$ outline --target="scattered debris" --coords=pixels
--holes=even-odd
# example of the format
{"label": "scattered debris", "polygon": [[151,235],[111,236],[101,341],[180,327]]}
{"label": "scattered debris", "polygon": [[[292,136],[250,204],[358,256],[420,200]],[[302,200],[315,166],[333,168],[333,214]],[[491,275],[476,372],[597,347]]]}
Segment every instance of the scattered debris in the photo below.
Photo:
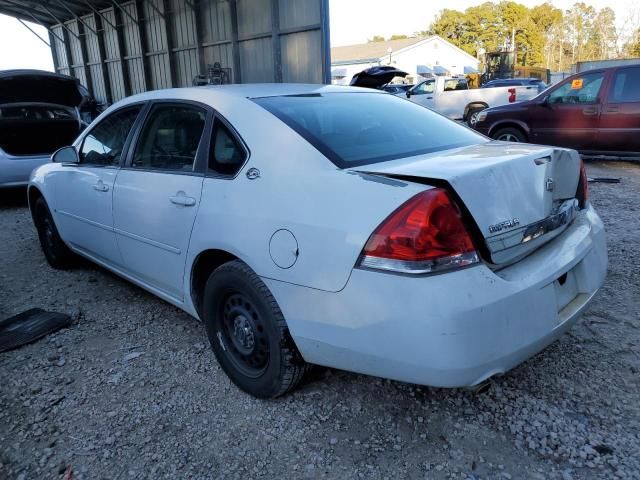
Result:
{"label": "scattered debris", "polygon": [[594,178],[589,177],[588,180],[589,183],[619,183],[622,181],[618,178],[606,177],[592,177]]}
{"label": "scattered debris", "polygon": [[35,341],[47,335],[70,325],[72,320],[69,315],[54,312],[50,312],[37,308],[33,308],[0,322],[0,352],[11,350]]}

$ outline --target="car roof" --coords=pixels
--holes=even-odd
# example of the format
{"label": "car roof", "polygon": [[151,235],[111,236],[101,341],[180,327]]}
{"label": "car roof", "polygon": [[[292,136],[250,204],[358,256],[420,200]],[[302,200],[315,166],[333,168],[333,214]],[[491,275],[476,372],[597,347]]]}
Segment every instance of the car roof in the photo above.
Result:
{"label": "car roof", "polygon": [[266,83],[262,84],[234,84],[176,88],[150,91],[131,96],[119,102],[120,105],[139,101],[158,100],[169,98],[186,98],[208,100],[215,98],[232,98],[230,97],[249,99],[268,97],[294,95],[305,95],[329,93],[344,93],[348,92],[357,93],[376,93],[374,89],[354,87],[316,84],[274,83]]}

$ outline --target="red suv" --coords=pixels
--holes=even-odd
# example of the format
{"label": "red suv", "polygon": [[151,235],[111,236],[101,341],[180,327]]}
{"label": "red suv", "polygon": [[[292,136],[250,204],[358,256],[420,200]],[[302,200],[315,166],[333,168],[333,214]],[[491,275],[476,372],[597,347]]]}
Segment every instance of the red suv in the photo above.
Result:
{"label": "red suv", "polygon": [[585,155],[640,156],[640,65],[593,70],[574,75],[547,89],[531,100],[487,109],[479,113],[477,122],[472,126],[479,132],[497,140],[546,144],[576,149]]}

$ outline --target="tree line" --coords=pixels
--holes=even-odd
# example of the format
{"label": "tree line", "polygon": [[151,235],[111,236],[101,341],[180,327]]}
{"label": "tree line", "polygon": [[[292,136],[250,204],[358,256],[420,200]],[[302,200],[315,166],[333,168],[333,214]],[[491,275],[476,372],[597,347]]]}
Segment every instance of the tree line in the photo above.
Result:
{"label": "tree line", "polygon": [[472,55],[477,56],[481,53],[512,49],[515,42],[518,64],[523,65],[550,68],[555,71],[568,71],[573,63],[580,61],[632,57],[640,57],[640,31],[638,19],[630,12],[624,27],[619,30],[616,26],[615,12],[608,6],[599,10],[582,2],[575,3],[571,9],[564,11],[546,3],[530,8],[516,2],[504,0],[496,3],[488,2],[468,8],[464,11],[445,9],[441,11],[427,30],[416,33],[421,36],[439,35]]}

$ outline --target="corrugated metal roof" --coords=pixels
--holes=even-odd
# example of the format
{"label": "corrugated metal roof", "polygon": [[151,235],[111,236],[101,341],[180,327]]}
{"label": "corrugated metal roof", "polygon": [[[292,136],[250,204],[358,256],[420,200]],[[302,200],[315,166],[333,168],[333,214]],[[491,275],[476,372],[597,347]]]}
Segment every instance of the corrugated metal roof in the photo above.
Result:
{"label": "corrugated metal roof", "polygon": [[412,37],[412,38],[392,40],[345,46],[331,48],[331,59],[333,63],[338,62],[365,60],[373,59],[377,59],[389,54],[387,49],[392,48],[393,53],[427,39],[420,38]]}
{"label": "corrugated metal roof", "polygon": [[478,60],[463,50],[437,35],[432,36],[419,38],[415,37],[404,39],[392,40],[345,46],[331,48],[331,63],[335,65],[351,63],[365,63],[373,60],[377,60],[389,55],[388,49],[392,48],[392,54],[396,54],[401,50],[423,43],[429,42],[434,40],[443,42],[466,57],[477,64]]}
{"label": "corrugated metal roof", "polygon": [[39,1],[21,0],[0,0],[0,13],[15,17],[24,20],[37,23],[48,27],[78,17],[91,13],[95,11],[113,6],[113,2],[101,0],[62,0],[58,1],[46,0]]}

